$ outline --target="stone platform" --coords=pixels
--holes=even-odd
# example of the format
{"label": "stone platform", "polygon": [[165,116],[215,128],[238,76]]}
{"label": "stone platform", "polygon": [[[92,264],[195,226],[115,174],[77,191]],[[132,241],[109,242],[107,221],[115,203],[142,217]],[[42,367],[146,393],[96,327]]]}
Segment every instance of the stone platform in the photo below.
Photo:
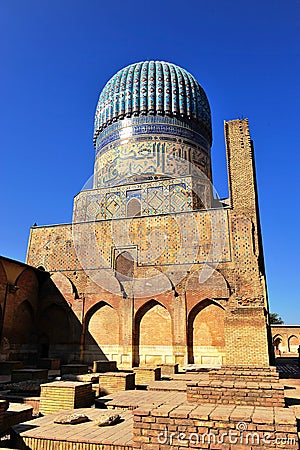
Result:
{"label": "stone platform", "polygon": [[113,411],[120,414],[122,421],[118,424],[109,427],[98,427],[94,422],[101,413],[99,409],[83,408],[81,409],[64,411],[65,414],[71,413],[86,414],[91,421],[76,425],[69,425],[55,424],[54,420],[58,418],[62,414],[55,414],[32,420],[32,421],[17,425],[13,428],[12,445],[18,448],[24,448],[34,450],[56,449],[61,448],[65,450],[88,450],[103,449],[108,450],[112,449],[117,450],[126,450],[132,449],[132,439],[133,419],[131,411]]}
{"label": "stone platform", "polygon": [[61,414],[56,414],[36,419],[13,427],[12,445],[19,449],[38,450],[61,448],[65,450],[126,450],[132,449],[155,450],[173,448],[178,450],[189,448],[234,450],[239,449],[271,448],[298,449],[298,441],[295,414],[293,410],[285,408],[268,408],[228,405],[193,405],[185,403],[179,405],[172,403],[159,406],[146,404],[133,411],[113,410],[120,415],[122,420],[119,424],[109,427],[98,427],[95,422],[102,410],[89,408],[67,411],[63,413],[77,413],[86,414],[91,421],[76,425],[63,425],[53,423]]}
{"label": "stone platform", "polygon": [[15,383],[23,381],[36,380],[47,380],[48,376],[48,370],[46,369],[19,369],[17,370],[13,370],[12,372],[12,376],[11,380],[14,384]]}
{"label": "stone platform", "polygon": [[23,368],[23,362],[21,361],[1,361],[0,364],[0,374],[11,374],[13,370],[17,370]]}
{"label": "stone platform", "polygon": [[61,373],[61,375],[72,374],[84,374],[88,373],[88,365],[82,364],[69,364],[65,365],[61,365],[60,369]]}
{"label": "stone platform", "polygon": [[186,402],[186,398],[185,393],[181,392],[167,391],[145,391],[137,390],[135,391],[129,391],[117,392],[111,395],[104,396],[97,399],[95,403],[96,407],[100,408],[115,409],[126,409],[133,410],[143,405],[144,404],[160,406],[160,405],[165,404],[175,403],[180,404]]}

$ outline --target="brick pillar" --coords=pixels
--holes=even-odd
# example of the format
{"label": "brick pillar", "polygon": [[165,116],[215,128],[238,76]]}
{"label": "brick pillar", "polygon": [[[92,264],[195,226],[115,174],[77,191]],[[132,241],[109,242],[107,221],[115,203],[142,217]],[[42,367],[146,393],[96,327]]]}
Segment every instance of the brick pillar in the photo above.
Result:
{"label": "brick pillar", "polygon": [[122,299],[123,304],[122,319],[121,333],[120,340],[120,349],[122,354],[121,359],[121,366],[131,368],[133,364],[133,301],[134,303],[132,288],[132,282],[124,282],[126,285],[126,292],[128,295],[127,297]]}
{"label": "brick pillar", "polygon": [[265,309],[262,307],[240,307],[228,311],[225,320],[226,363],[226,365],[246,365],[269,366],[267,330],[265,315]]}
{"label": "brick pillar", "polygon": [[182,319],[187,317],[185,297],[183,293],[182,295],[174,298],[174,326],[173,330],[174,334],[173,339],[173,347],[174,363],[181,365],[185,365],[188,361],[187,348],[187,320]]}
{"label": "brick pillar", "polygon": [[232,259],[234,264],[235,280],[234,293],[226,315],[225,334],[227,353],[226,364],[258,364],[267,365],[269,361],[269,349],[271,345],[268,329],[268,304],[265,277],[265,273],[258,204],[253,146],[250,135],[248,119],[225,122],[225,133],[228,167],[228,178],[231,209],[229,211],[230,226],[232,238]]}

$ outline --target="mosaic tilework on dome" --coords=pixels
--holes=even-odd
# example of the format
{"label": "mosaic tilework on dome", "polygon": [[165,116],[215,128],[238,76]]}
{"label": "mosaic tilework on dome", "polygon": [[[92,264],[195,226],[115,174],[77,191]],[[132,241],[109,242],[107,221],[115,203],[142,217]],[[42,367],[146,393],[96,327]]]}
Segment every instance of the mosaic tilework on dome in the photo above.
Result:
{"label": "mosaic tilework on dome", "polygon": [[209,104],[205,92],[195,78],[187,71],[171,63],[156,61],[146,61],[130,65],[117,72],[106,84],[100,95],[95,116],[94,137],[95,141],[99,133],[108,125],[114,121],[123,119],[127,117],[151,114],[160,116],[181,117],[188,120],[192,120],[203,127],[211,137],[211,117]]}
{"label": "mosaic tilework on dome", "polygon": [[104,148],[109,144],[115,141],[128,138],[129,137],[149,135],[150,136],[161,135],[177,137],[188,144],[192,143],[193,145],[198,144],[208,153],[210,152],[210,142],[206,139],[196,130],[188,124],[181,121],[176,118],[149,116],[144,116],[142,117],[133,117],[129,119],[125,119],[121,122],[114,123],[104,129],[97,139],[96,144],[96,153],[105,151]]}

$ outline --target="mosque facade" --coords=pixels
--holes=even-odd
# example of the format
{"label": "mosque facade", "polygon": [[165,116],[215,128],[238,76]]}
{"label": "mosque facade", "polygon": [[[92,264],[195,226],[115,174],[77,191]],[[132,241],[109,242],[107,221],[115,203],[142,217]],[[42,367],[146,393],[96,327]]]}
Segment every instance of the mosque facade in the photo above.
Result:
{"label": "mosque facade", "polygon": [[31,227],[26,264],[48,273],[40,286],[35,338],[41,356],[60,357],[64,360],[90,362],[97,359],[116,360],[119,367],[162,364],[239,365],[269,366],[270,334],[264,264],[259,218],[253,148],[247,119],[224,122],[228,170],[229,199],[220,200],[214,191],[211,164],[212,129],[210,107],[206,94],[196,79],[187,71],[171,63],[156,61],[145,61],[128,66],[116,73],[103,88],[96,108],[94,132],[95,157],[94,174],[82,191],[75,196],[72,223]]}

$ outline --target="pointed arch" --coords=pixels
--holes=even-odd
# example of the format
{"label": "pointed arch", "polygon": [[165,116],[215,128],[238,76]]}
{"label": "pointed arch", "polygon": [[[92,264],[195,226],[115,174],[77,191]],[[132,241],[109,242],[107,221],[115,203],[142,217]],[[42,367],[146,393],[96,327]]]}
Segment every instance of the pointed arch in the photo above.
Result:
{"label": "pointed arch", "polygon": [[62,346],[72,342],[72,336],[70,320],[69,316],[68,311],[65,307],[61,305],[56,303],[52,303],[44,309],[40,317],[39,322],[39,326],[40,332],[45,334],[48,336],[50,345],[60,345]]}
{"label": "pointed arch", "polygon": [[70,279],[60,272],[56,272],[51,275],[51,279],[54,284],[61,293],[67,302],[73,302],[74,298],[79,298],[78,293],[76,287],[72,281]]}
{"label": "pointed arch", "polygon": [[169,362],[173,362],[173,352],[172,323],[171,314],[165,306],[156,300],[152,299],[143,305],[135,314],[134,329],[134,364],[139,365],[156,364]]}
{"label": "pointed arch", "polygon": [[280,334],[276,334],[273,338],[273,343],[275,354],[275,355],[280,356],[283,350],[283,339],[281,335]]}
{"label": "pointed arch", "polygon": [[141,211],[142,209],[141,202],[138,198],[134,197],[128,201],[126,208],[126,217],[132,217],[141,216]]}
{"label": "pointed arch", "polygon": [[188,346],[188,357],[189,363],[198,364],[210,364],[214,365],[218,364],[222,364],[222,356],[225,350],[225,308],[218,302],[212,299],[207,298],[199,302],[192,308],[188,316],[187,336]]}
{"label": "pointed arch", "polygon": [[297,353],[298,351],[299,342],[299,338],[295,335],[290,335],[288,339],[288,351],[292,353]]}
{"label": "pointed arch", "polygon": [[105,301],[100,301],[88,310],[84,320],[86,349],[88,354],[95,355],[94,359],[97,357],[102,359],[104,358],[112,360],[119,353],[120,335],[120,322],[118,313],[110,304]]}
{"label": "pointed arch", "polygon": [[126,251],[123,251],[116,257],[115,262],[115,275],[119,282],[120,281],[128,281],[133,279],[134,275],[134,268],[135,262],[133,257],[130,252]]}
{"label": "pointed arch", "polygon": [[16,344],[27,345],[30,343],[31,337],[35,330],[35,314],[33,308],[31,304],[28,300],[26,300],[19,304],[15,311],[14,316],[14,332],[11,337],[11,342]]}

